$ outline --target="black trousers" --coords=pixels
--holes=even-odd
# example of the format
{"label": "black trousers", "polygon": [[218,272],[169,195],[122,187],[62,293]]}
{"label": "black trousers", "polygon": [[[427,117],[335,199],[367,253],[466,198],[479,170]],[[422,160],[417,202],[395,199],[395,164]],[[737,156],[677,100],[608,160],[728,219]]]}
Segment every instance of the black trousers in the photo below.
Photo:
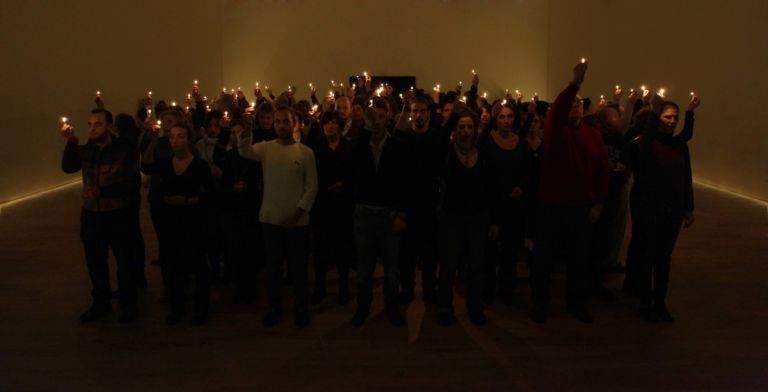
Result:
{"label": "black trousers", "polygon": [[150,215],[152,224],[156,234],[158,247],[158,258],[161,271],[161,276],[163,284],[166,289],[169,289],[168,259],[167,248],[167,241],[166,236],[168,232],[167,223],[168,208],[162,202],[156,201],[158,202],[150,202]]}
{"label": "black trousers", "polygon": [[643,239],[640,233],[644,232],[643,224],[648,222],[642,219],[640,210],[639,203],[630,196],[629,206],[631,223],[631,239],[628,247],[626,263],[626,267],[624,283],[624,290],[633,293],[639,292],[641,285],[639,275],[639,268],[640,260],[645,252],[643,243]]}
{"label": "black trousers", "polygon": [[457,270],[461,264],[465,264],[467,289],[467,296],[466,300],[467,308],[470,313],[482,311],[483,305],[482,296],[484,280],[484,272],[485,252],[489,218],[487,213],[468,215],[445,213],[440,215],[440,260],[438,302],[438,312],[453,313],[453,301],[454,283]]}
{"label": "black trousers", "polygon": [[133,219],[131,208],[124,208],[119,210],[104,212],[81,211],[81,238],[84,248],[87,266],[92,286],[92,295],[94,303],[104,304],[109,303],[112,293],[110,285],[108,261],[109,249],[111,249],[117,262],[117,269],[118,285],[120,289],[120,301],[123,305],[136,303],[136,285],[135,281],[136,269],[132,259],[134,234],[132,225]]}
{"label": "black trousers", "polygon": [[535,305],[546,305],[551,301],[550,294],[551,276],[555,259],[564,254],[567,268],[567,279],[566,300],[569,305],[584,305],[588,299],[589,277],[589,268],[588,255],[593,227],[589,219],[590,208],[565,207],[541,203],[538,212],[537,237],[532,266],[532,297]]}
{"label": "black trousers", "polygon": [[263,269],[265,256],[262,225],[258,220],[259,210],[251,207],[245,208],[236,208],[225,210],[222,216],[226,237],[227,258],[232,270],[235,296],[255,297],[259,272]]}
{"label": "black trousers", "polygon": [[293,281],[293,286],[295,298],[294,303],[296,311],[306,311],[308,307],[308,268],[309,246],[309,226],[303,226],[291,228],[286,228],[270,224],[264,223],[263,227],[266,256],[266,285],[268,301],[270,308],[282,310],[283,261],[287,261]]}
{"label": "black trousers", "polygon": [[171,306],[174,311],[184,311],[190,277],[195,276],[194,300],[196,309],[207,311],[209,304],[211,282],[209,267],[205,258],[205,215],[203,208],[198,206],[188,206],[184,207],[167,207],[165,224],[166,256],[163,261],[166,265],[166,270]]}
{"label": "black trousers", "polygon": [[131,259],[133,262],[137,280],[146,280],[145,276],[145,260],[146,256],[144,239],[141,231],[140,220],[140,205],[131,208],[131,230],[133,233],[131,251]]}
{"label": "black trousers", "polygon": [[664,306],[668,291],[671,256],[681,228],[683,219],[683,212],[661,209],[647,209],[641,208],[642,213],[638,216],[642,229],[636,235],[642,240],[642,255],[637,261],[637,274],[642,303],[647,306],[652,302],[657,306]]}
{"label": "black trousers", "polygon": [[524,243],[525,233],[525,217],[522,200],[510,200],[508,205],[503,206],[496,217],[499,228],[498,239],[488,241],[485,259],[485,283],[484,288],[488,296],[495,295],[497,289],[503,294],[511,294],[518,285],[517,263]]}
{"label": "black trousers", "polygon": [[322,207],[318,209],[313,209],[312,222],[314,260],[315,290],[326,290],[326,273],[335,263],[338,273],[340,291],[348,291],[349,287],[348,279],[355,246],[354,242],[352,206],[338,206],[338,209],[328,210]]}
{"label": "black trousers", "polygon": [[612,251],[620,239],[616,237],[618,215],[621,204],[620,195],[614,195],[604,202],[602,211],[599,219],[595,224],[589,253],[590,271],[590,285],[593,287],[603,286],[605,271],[611,261],[610,258]]}
{"label": "black trousers", "polygon": [[426,292],[435,292],[437,284],[437,264],[438,260],[437,239],[437,220],[436,207],[432,205],[425,205],[421,207],[410,209],[407,214],[407,226],[402,238],[402,243],[399,256],[400,283],[403,291],[414,291],[416,267],[420,264],[422,273],[422,289]]}

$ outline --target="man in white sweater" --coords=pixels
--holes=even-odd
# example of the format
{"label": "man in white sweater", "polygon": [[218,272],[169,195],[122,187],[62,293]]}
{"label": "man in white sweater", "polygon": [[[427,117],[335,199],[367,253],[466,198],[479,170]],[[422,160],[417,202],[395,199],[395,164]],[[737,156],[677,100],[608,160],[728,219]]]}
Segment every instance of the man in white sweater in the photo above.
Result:
{"label": "man in white sweater", "polygon": [[261,161],[264,178],[264,194],[259,219],[263,223],[266,254],[266,277],[267,293],[270,309],[263,321],[265,327],[271,327],[278,323],[282,316],[282,261],[287,259],[293,280],[295,296],[295,322],[298,327],[305,327],[309,324],[308,302],[309,212],[314,202],[318,187],[315,160],[312,150],[293,139],[292,132],[296,121],[293,110],[288,107],[281,107],[274,112],[274,126],[277,136],[276,140],[252,144],[252,135],[250,129],[239,133],[239,154],[245,158]]}

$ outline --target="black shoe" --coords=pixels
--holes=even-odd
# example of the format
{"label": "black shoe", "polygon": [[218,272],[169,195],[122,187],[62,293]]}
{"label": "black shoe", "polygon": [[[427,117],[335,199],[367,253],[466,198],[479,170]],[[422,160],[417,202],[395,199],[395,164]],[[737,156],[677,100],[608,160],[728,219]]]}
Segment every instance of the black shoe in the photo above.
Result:
{"label": "black shoe", "polygon": [[584,323],[591,323],[594,321],[594,317],[592,315],[586,307],[582,305],[568,305],[566,309],[573,317],[580,321]]}
{"label": "black shoe", "polygon": [[363,325],[368,317],[369,313],[369,309],[362,309],[358,307],[358,308],[353,317],[351,321],[351,324],[355,327],[359,327]]}
{"label": "black shoe", "polygon": [[454,321],[454,316],[452,312],[439,312],[437,315],[437,323],[442,326],[446,327],[452,325]]}
{"label": "black shoe", "polygon": [[295,317],[295,325],[299,328],[304,328],[308,326],[310,321],[308,311],[304,310],[302,311],[297,311]]}
{"label": "black shoe", "polygon": [[426,303],[433,303],[433,304],[437,302],[437,297],[436,290],[433,288],[428,288],[423,290],[422,296],[422,300]]}
{"label": "black shoe", "polygon": [[502,301],[506,306],[510,306],[514,304],[514,293],[512,292],[504,292],[506,293],[502,293]]}
{"label": "black shoe", "polygon": [[135,304],[129,305],[121,305],[120,313],[119,318],[119,322],[124,324],[130,322],[134,320],[138,317],[138,310]]}
{"label": "black shoe", "polygon": [[326,296],[326,290],[324,289],[316,289],[311,296],[310,301],[311,304],[316,305],[322,303]]}
{"label": "black shoe", "polygon": [[146,277],[144,273],[143,272],[136,276],[136,288],[141,289],[147,289],[148,285]]}
{"label": "black shoe", "polygon": [[470,312],[469,315],[470,320],[474,325],[479,326],[483,326],[487,324],[487,318],[483,312],[481,311],[477,311],[475,312]]}
{"label": "black shoe", "polygon": [[397,304],[386,305],[386,314],[388,319],[389,319],[393,326],[397,327],[401,327],[405,325],[405,319],[401,312],[400,312],[399,308]]}
{"label": "black shoe", "polygon": [[179,310],[171,310],[167,316],[165,321],[166,325],[172,326],[177,324],[183,319],[185,314],[183,311]]}
{"label": "black shoe", "polygon": [[641,306],[638,310],[639,314],[641,318],[652,323],[653,323],[657,322],[659,318],[657,313],[656,312],[652,307],[648,306]]}
{"label": "black shoe", "polygon": [[93,304],[88,310],[81,314],[80,319],[80,323],[87,323],[92,322],[107,315],[111,313],[112,308],[110,303],[107,302],[103,304]]}
{"label": "black shoe", "polygon": [[534,322],[539,324],[543,324],[547,320],[548,316],[547,305],[534,305],[533,309],[531,310],[530,319]]}
{"label": "black shoe", "polygon": [[349,291],[349,289],[340,289],[338,299],[338,304],[341,305],[346,305],[351,299],[351,295]]}
{"label": "black shoe", "polygon": [[414,291],[411,289],[404,289],[399,293],[398,298],[398,302],[403,305],[405,305],[411,303],[414,299]]}
{"label": "black shoe", "polygon": [[267,328],[270,328],[274,326],[279,322],[282,317],[282,311],[277,309],[271,309],[266,315],[263,320],[263,326]]}
{"label": "black shoe", "polygon": [[598,298],[607,302],[615,302],[617,298],[615,294],[611,290],[604,286],[600,285],[601,286],[596,286],[592,288],[590,293],[593,297]]}
{"label": "black shoe", "polygon": [[674,322],[674,318],[669,312],[666,307],[667,306],[656,306],[655,308],[655,312],[658,317],[659,320],[669,323],[673,323]]}

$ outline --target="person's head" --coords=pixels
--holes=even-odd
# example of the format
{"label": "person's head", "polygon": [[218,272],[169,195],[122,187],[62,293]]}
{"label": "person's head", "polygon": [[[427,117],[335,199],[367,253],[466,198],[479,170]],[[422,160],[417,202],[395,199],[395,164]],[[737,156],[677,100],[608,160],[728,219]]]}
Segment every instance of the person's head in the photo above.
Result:
{"label": "person's head", "polygon": [[322,114],[320,121],[323,130],[323,134],[329,139],[334,139],[338,138],[345,125],[345,121],[342,117],[340,113],[336,111],[327,111]]}
{"label": "person's head", "polygon": [[138,141],[140,130],[136,123],[136,120],[130,115],[125,113],[121,113],[116,116],[114,126],[116,132],[123,140],[128,140],[132,143],[136,143]]}
{"label": "person's head", "polygon": [[257,110],[255,115],[258,122],[258,128],[265,130],[272,129],[274,125],[274,115],[275,109],[273,105],[269,102],[265,102],[258,106]]}
{"label": "person's head", "polygon": [[161,126],[164,132],[169,132],[174,125],[186,123],[185,119],[183,114],[176,110],[168,109],[163,111],[160,117],[161,122]]}
{"label": "person's head", "polygon": [[353,123],[357,125],[363,124],[365,120],[365,107],[367,106],[366,101],[364,97],[355,97],[351,105],[350,117]]}
{"label": "person's head", "polygon": [[88,122],[89,130],[89,140],[90,140],[96,143],[102,143],[106,142],[110,139],[113,128],[113,115],[107,110],[99,108],[91,111]]}
{"label": "person's head", "polygon": [[293,140],[293,134],[295,123],[295,117],[293,109],[288,106],[279,106],[274,112],[274,126],[278,139],[284,141]]}
{"label": "person's head", "polygon": [[373,97],[365,113],[366,117],[366,127],[375,132],[380,131],[385,131],[386,129],[388,118],[388,105],[381,97]]}
{"label": "person's head", "polygon": [[484,129],[491,121],[491,113],[487,106],[483,106],[482,108],[481,106],[480,119],[480,123],[479,125],[480,129]]}
{"label": "person's head", "polygon": [[442,111],[442,115],[445,122],[449,119],[454,108],[454,103],[452,102],[447,102],[443,104]]}
{"label": "person's head", "polygon": [[349,98],[345,96],[342,96],[335,100],[334,109],[338,113],[345,122],[349,119],[351,111],[351,103]]}
{"label": "person's head", "polygon": [[231,134],[230,139],[230,143],[233,147],[237,147],[238,137],[241,132],[245,129],[245,122],[241,119],[237,119],[232,121],[231,121],[229,125]]}
{"label": "person's head", "polygon": [[516,117],[515,108],[512,103],[508,102],[501,105],[497,114],[495,118],[494,125],[496,130],[500,132],[512,132],[514,129],[515,121]]}
{"label": "person's head", "polygon": [[577,95],[571,104],[570,112],[569,113],[568,122],[570,126],[574,127],[578,126],[581,122],[582,118],[584,114],[584,104],[580,96]]}
{"label": "person's head", "polygon": [[543,129],[544,121],[544,116],[540,114],[536,113],[532,119],[531,123],[530,130],[534,131]]}
{"label": "person's head", "polygon": [[415,129],[421,130],[425,130],[429,125],[430,116],[429,107],[429,101],[425,98],[421,96],[417,96],[411,101],[410,105],[412,121],[412,124]]}
{"label": "person's head", "polygon": [[189,145],[193,140],[193,133],[191,128],[187,124],[183,123],[179,123],[171,127],[169,135],[169,141],[172,149],[174,153],[178,153],[189,149]]}
{"label": "person's head", "polygon": [[661,107],[659,127],[659,132],[669,134],[675,133],[674,132],[679,120],[679,107],[676,103],[669,101],[663,102]]}
{"label": "person's head", "polygon": [[204,126],[207,137],[212,138],[218,138],[221,132],[221,119],[223,118],[223,114],[217,110],[212,110],[214,111],[208,112],[204,120]]}
{"label": "person's head", "polygon": [[621,122],[621,118],[618,107],[614,105],[610,105],[601,109],[598,113],[598,122],[599,128],[605,132],[610,133],[615,133],[620,131]]}
{"label": "person's head", "polygon": [[466,111],[459,114],[459,119],[454,130],[454,140],[458,147],[465,149],[472,149],[476,144],[479,133],[479,119],[477,115],[470,111]]}

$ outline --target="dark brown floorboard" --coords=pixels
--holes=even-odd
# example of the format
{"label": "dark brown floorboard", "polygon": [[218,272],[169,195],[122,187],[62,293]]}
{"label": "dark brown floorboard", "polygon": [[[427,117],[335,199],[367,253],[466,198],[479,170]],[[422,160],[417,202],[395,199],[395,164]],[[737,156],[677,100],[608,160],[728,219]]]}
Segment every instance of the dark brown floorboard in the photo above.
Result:
{"label": "dark brown floorboard", "polygon": [[[78,235],[79,187],[72,187],[6,207],[0,211],[0,244],[2,275],[0,282],[0,391],[49,390],[155,390],[380,391],[413,390],[431,391],[572,390],[764,390],[768,387],[768,294],[765,281],[768,274],[768,226],[766,206],[705,187],[697,187],[697,221],[695,227],[683,232],[674,255],[669,305],[677,320],[675,324],[647,324],[636,317],[636,299],[623,298],[612,305],[593,300],[596,323],[584,326],[566,315],[562,303],[562,277],[557,278],[550,320],[543,326],[528,321],[529,290],[521,289],[518,303],[509,307],[499,304],[488,307],[489,325],[478,329],[468,322],[461,297],[456,298],[458,323],[448,329],[436,326],[434,308],[417,300],[407,310],[408,328],[391,328],[383,314],[379,290],[373,316],[363,328],[355,329],[348,324],[355,305],[336,306],[335,283],[326,302],[312,308],[312,324],[305,330],[296,329],[290,316],[274,329],[265,331],[260,322],[265,310],[263,295],[257,305],[231,306],[228,288],[215,288],[210,322],[199,328],[186,323],[173,327],[164,326],[165,306],[157,302],[161,292],[159,268],[147,265],[149,288],[140,297],[141,318],[129,326],[117,324],[117,312],[100,322],[80,326],[77,317],[89,304],[89,285]],[[144,210],[143,222],[149,260],[157,253],[148,216]],[[618,292],[623,275],[611,274],[608,284]]]}

